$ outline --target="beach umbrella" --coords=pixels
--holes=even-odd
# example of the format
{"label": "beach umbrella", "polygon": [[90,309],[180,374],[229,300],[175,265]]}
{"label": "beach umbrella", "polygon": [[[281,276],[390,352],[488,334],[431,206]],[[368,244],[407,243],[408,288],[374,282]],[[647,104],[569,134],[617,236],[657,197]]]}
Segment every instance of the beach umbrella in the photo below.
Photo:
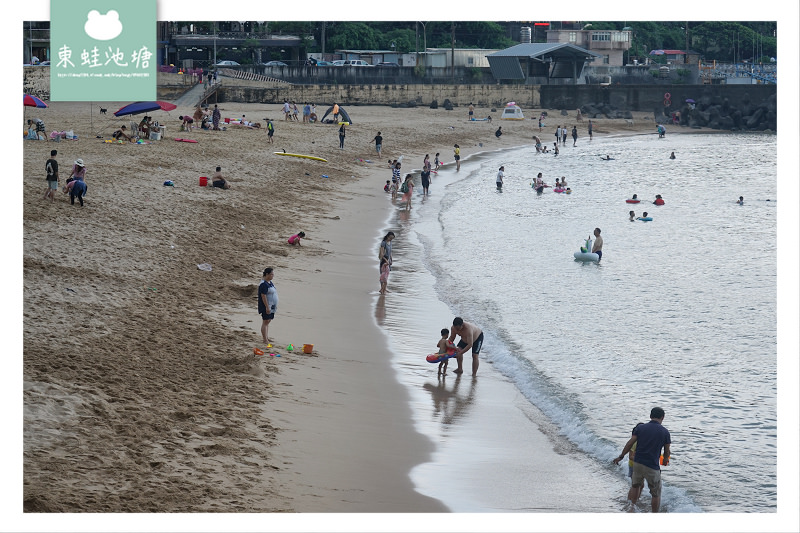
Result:
{"label": "beach umbrella", "polygon": [[685,100],[686,103],[695,103],[695,100],[694,100],[690,98]]}
{"label": "beach umbrella", "polygon": [[150,101],[145,102],[135,102],[124,106],[114,113],[115,116],[119,117],[127,115],[133,115],[157,110],[161,109],[160,105],[156,102]]}
{"label": "beach umbrella", "polygon": [[159,104],[161,110],[169,112],[177,108],[177,106],[171,103],[164,101],[156,101],[155,103]]}
{"label": "beach umbrella", "polygon": [[23,94],[23,106],[42,108],[46,108],[49,106],[39,98],[35,96],[27,94]]}
{"label": "beach umbrella", "polygon": [[136,102],[124,106],[113,114],[118,117],[128,115],[132,115],[159,110],[170,111],[176,109],[177,106],[168,102],[162,101],[142,101]]}

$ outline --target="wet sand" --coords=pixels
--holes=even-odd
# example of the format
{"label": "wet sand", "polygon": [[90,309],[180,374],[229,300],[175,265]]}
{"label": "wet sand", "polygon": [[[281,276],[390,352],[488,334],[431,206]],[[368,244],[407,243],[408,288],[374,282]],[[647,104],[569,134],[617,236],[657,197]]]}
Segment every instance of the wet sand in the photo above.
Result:
{"label": "wet sand", "polygon": [[[408,471],[431,458],[433,443],[414,429],[407,390],[398,382],[386,338],[376,326],[377,243],[392,223],[382,186],[390,174],[386,160],[403,154],[405,162],[420,162],[425,152],[451,163],[453,143],[459,143],[464,156],[483,150],[530,144],[536,121],[503,124],[505,136],[495,139],[496,124],[466,122],[466,110],[353,107],[344,151],[338,149],[337,126],[282,122],[278,105],[225,103],[222,117],[275,118],[275,145],[267,145],[265,130],[230,128],[224,132],[200,131],[178,134],[179,117],[191,109],[152,114],[169,128],[164,140],[145,145],[108,144],[97,138],[130,121],[90,115],[89,103],[55,103],[39,113],[50,130],[74,129],[79,141],[23,141],[22,255],[23,259],[23,362],[24,439],[22,487],[25,513],[197,513],[442,512],[448,509],[437,500],[415,490]],[[88,166],[86,207],[72,206],[60,191],[54,204],[40,199],[46,185],[42,168],[51,148],[59,150],[62,186],[72,160],[82,157]],[[281,303],[270,331],[278,357],[255,356],[252,348],[261,346],[255,293],[264,267],[274,266]],[[219,164],[233,186],[228,191],[198,186],[198,176],[209,176]],[[623,121],[595,121],[595,136],[615,131],[650,133],[653,125],[627,129]],[[328,163],[272,155],[280,149],[328,158]],[[285,239],[302,229],[308,236],[301,247],[288,246]],[[370,141],[381,130],[384,137],[383,155],[378,158]],[[311,355],[286,350],[289,345],[315,344]],[[173,142],[177,135],[198,143]],[[197,268],[204,263],[213,265],[210,272]]]}

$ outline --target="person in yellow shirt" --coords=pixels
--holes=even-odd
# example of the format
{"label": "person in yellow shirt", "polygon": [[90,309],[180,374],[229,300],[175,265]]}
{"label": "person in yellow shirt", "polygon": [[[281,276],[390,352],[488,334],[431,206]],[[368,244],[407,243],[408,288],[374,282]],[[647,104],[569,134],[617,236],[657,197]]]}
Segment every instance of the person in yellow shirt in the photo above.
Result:
{"label": "person in yellow shirt", "polygon": [[460,169],[460,148],[458,144],[454,144],[454,158],[456,162],[458,172]]}

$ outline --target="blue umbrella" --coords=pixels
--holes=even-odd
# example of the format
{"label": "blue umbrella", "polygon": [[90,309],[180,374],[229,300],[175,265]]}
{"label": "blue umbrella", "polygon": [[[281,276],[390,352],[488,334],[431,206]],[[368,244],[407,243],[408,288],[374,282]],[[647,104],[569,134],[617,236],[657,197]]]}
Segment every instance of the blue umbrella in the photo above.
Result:
{"label": "blue umbrella", "polygon": [[135,102],[124,106],[113,114],[118,117],[128,115],[133,115],[157,110],[161,109],[161,105],[157,102],[151,101],[140,102]]}

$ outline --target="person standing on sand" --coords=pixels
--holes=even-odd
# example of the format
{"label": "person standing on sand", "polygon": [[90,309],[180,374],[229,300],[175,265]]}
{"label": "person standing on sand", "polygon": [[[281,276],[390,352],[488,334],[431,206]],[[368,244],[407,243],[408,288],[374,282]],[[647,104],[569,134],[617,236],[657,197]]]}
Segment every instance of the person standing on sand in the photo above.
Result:
{"label": "person standing on sand", "polygon": [[461,338],[457,345],[458,349],[456,352],[457,368],[454,373],[459,374],[463,373],[463,354],[471,348],[472,354],[472,377],[476,376],[479,365],[478,357],[481,349],[484,338],[483,332],[480,328],[473,324],[465,322],[461,317],[455,317],[452,326],[448,342],[453,342],[457,334]]}
{"label": "person standing on sand", "polygon": [[272,281],[274,277],[274,272],[273,268],[269,267],[263,270],[262,281],[258,289],[258,310],[262,318],[262,324],[261,329],[262,339],[265,345],[273,341],[268,336],[269,325],[274,318],[277,309],[278,299],[277,291]]}
{"label": "person standing on sand", "polygon": [[271,119],[268,119],[267,123],[267,127],[268,141],[271,145],[273,143],[274,127],[274,125]]}
{"label": "person standing on sand", "polygon": [[389,266],[390,271],[391,270],[392,262],[392,242],[396,235],[390,230],[384,237],[380,243],[379,252],[379,265],[382,260],[386,260]]}
{"label": "person standing on sand", "polygon": [[291,109],[288,99],[284,99],[282,110],[285,116],[285,121],[290,121]]}
{"label": "person standing on sand", "polygon": [[454,144],[454,158],[456,162],[458,172],[460,169],[460,148],[458,144]]}
{"label": "person standing on sand", "polygon": [[379,158],[381,155],[382,143],[382,139],[381,132],[379,131],[373,140],[375,144],[375,148],[378,156]]}
{"label": "person standing on sand", "polygon": [[474,106],[471,102],[468,107],[468,119],[471,120],[474,118]]}
{"label": "person standing on sand", "polygon": [[602,251],[603,243],[603,239],[600,235],[601,231],[600,228],[595,228],[594,231],[595,241],[590,252],[598,254],[598,263],[601,261],[603,253]]}
{"label": "person standing on sand", "polygon": [[212,119],[213,129],[215,131],[219,131],[219,125],[221,117],[221,113],[219,109],[217,104],[215,104],[214,107],[212,115]]}
{"label": "person standing on sand", "polygon": [[588,134],[591,142],[592,139],[593,129],[593,124],[591,119],[589,119],[588,122]]}
{"label": "person standing on sand", "polygon": [[345,124],[344,123],[340,125],[340,126],[338,134],[339,134],[339,139],[340,149],[344,148],[345,135],[346,136]]}
{"label": "person standing on sand", "polygon": [[578,136],[577,127],[575,126],[573,126],[572,133],[571,133],[573,140],[573,145],[575,148],[577,140]]}
{"label": "person standing on sand", "polygon": [[632,436],[625,445],[621,454],[611,462],[618,464],[631,449],[635,443],[637,447],[635,452],[631,482],[631,486],[628,493],[628,500],[635,506],[646,479],[652,498],[651,503],[651,509],[654,513],[659,512],[662,486],[659,459],[663,452],[663,465],[668,467],[670,454],[671,437],[669,431],[662,425],[665,413],[661,407],[654,407],[650,413],[650,422],[634,428]]}
{"label": "person standing on sand", "polygon": [[46,174],[47,187],[44,193],[43,199],[47,199],[49,197],[52,203],[54,200],[54,194],[57,189],[58,191],[58,163],[56,159],[57,154],[57,150],[51,150],[50,157],[46,162],[45,168]]}

